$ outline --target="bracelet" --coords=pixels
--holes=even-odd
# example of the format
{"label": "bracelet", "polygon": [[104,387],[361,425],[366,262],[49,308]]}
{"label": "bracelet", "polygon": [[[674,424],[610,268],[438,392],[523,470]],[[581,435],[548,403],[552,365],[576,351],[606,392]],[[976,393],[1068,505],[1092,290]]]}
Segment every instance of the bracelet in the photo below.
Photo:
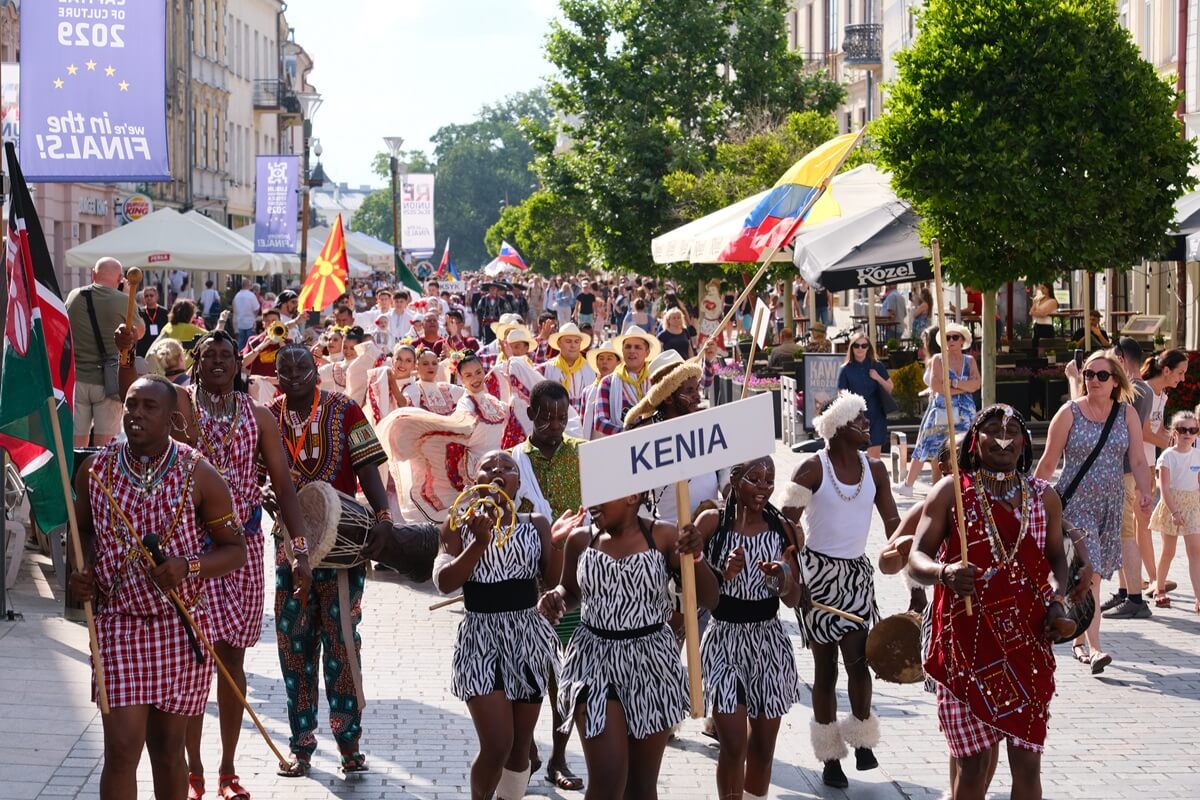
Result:
{"label": "bracelet", "polygon": [[186,557],[188,567],[187,574],[188,577],[198,577],[201,569],[200,558],[198,555],[193,554]]}
{"label": "bracelet", "polygon": [[391,523],[393,520],[390,510],[383,510],[375,513],[374,520],[377,523],[385,521]]}
{"label": "bracelet", "polygon": [[301,536],[297,536],[290,539],[292,548],[294,554],[301,555],[306,555],[308,552],[308,545],[305,537]]}
{"label": "bracelet", "polygon": [[945,579],[945,574],[947,570],[950,565],[949,563],[943,563],[941,567],[938,575],[937,582],[941,585],[946,586]]}

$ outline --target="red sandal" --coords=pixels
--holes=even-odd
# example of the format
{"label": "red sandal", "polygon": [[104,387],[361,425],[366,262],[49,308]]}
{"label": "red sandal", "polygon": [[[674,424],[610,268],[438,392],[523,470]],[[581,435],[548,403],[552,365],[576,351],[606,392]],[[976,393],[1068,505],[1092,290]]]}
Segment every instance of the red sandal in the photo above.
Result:
{"label": "red sandal", "polygon": [[219,797],[223,800],[250,800],[251,794],[241,786],[239,776],[235,774],[224,774],[219,776]]}
{"label": "red sandal", "polygon": [[188,793],[188,800],[202,800],[205,792],[205,784],[203,775],[199,775],[189,772],[188,779],[189,788]]}
{"label": "red sandal", "polygon": [[1165,593],[1156,593],[1154,599],[1155,606],[1158,608],[1171,608],[1171,600],[1169,596]]}

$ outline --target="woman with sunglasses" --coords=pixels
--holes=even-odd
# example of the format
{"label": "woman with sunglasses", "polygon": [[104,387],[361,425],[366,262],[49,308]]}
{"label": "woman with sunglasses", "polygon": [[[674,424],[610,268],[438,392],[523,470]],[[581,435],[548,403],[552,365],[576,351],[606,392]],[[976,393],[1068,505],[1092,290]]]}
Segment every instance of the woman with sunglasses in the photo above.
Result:
{"label": "woman with sunglasses", "polygon": [[[1061,407],[1050,423],[1044,452],[1034,474],[1041,480],[1051,480],[1061,459],[1064,463],[1055,489],[1064,497],[1063,520],[1087,532],[1087,549],[1093,567],[1092,592],[1096,605],[1100,606],[1100,580],[1111,578],[1122,566],[1121,530],[1125,489],[1122,466],[1126,455],[1135,481],[1137,504],[1143,514],[1149,511],[1152,497],[1150,473],[1143,446],[1141,419],[1133,406],[1134,390],[1118,358],[1110,351],[1097,351],[1084,362],[1085,394]],[[1077,661],[1089,665],[1092,675],[1101,673],[1113,658],[1100,648],[1101,615],[1096,613],[1085,635],[1077,638],[1072,650]],[[1106,438],[1104,433],[1110,414],[1115,416]],[[1094,450],[1098,455],[1087,464]]]}
{"label": "woman with sunglasses", "polygon": [[926,460],[933,464],[933,483],[940,478],[936,458],[948,437],[947,431],[946,398],[942,390],[942,359],[948,359],[951,403],[953,408],[956,434],[965,433],[976,413],[974,394],[980,387],[981,381],[977,364],[967,352],[972,342],[970,329],[952,321],[942,326],[932,337],[941,350],[927,361],[924,379],[930,390],[931,398],[928,410],[923,418],[905,482],[894,487],[896,494],[911,498],[914,485]]}
{"label": "woman with sunglasses", "polygon": [[839,391],[848,391],[860,396],[867,402],[866,414],[871,427],[867,454],[875,459],[880,457],[883,445],[887,438],[887,420],[882,399],[882,392],[892,393],[893,385],[885,366],[877,360],[872,343],[865,333],[858,332],[852,336],[846,359],[838,373],[837,384]]}
{"label": "woman with sunglasses", "polygon": [[[1179,538],[1183,538],[1187,555],[1194,598],[1200,598],[1200,450],[1195,447],[1200,428],[1200,422],[1192,411],[1180,411],[1174,415],[1171,422],[1174,444],[1161,455],[1157,462],[1161,492],[1161,497],[1149,521],[1149,529],[1160,534],[1162,541],[1162,550],[1158,566],[1155,602],[1157,607],[1169,608],[1171,604],[1165,583],[1165,577],[1175,554]],[[1195,601],[1194,610],[1200,615],[1200,599]]]}

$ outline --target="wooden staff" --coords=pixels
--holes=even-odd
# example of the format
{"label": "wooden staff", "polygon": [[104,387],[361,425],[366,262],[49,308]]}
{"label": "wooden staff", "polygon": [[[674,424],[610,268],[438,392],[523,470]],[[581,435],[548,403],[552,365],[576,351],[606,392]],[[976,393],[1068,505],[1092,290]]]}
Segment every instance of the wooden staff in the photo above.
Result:
{"label": "wooden staff", "polygon": [[[192,616],[175,590],[164,590],[159,587],[180,612],[212,658],[219,671],[251,718],[263,738],[276,757],[281,768],[288,768],[289,762],[275,745],[260,719],[251,706],[235,680],[216,653],[208,638]],[[138,537],[136,528],[120,506],[108,488],[102,481],[96,480],[96,484],[106,496],[111,506],[118,513],[143,557],[150,567],[157,566],[154,557]]]}
{"label": "wooden staff", "polygon": [[463,595],[458,595],[458,596],[432,604],[428,608],[429,611],[433,611],[453,605],[463,601]]}
{"label": "wooden staff", "polygon": [[[688,678],[691,712],[693,718],[703,717],[704,710],[698,618],[698,608],[694,568],[695,560],[692,555],[680,555],[680,568],[683,596],[683,610],[687,655]],[[692,522],[691,516],[689,482],[685,480],[677,482],[675,487],[678,515],[677,524],[680,530]]]}
{"label": "wooden staff", "polygon": [[[126,274],[128,293],[125,326],[131,333],[133,329],[133,320],[136,309],[136,295],[143,278],[142,270],[137,267],[131,267]],[[133,360],[126,361],[126,357],[133,351],[121,354],[121,361],[127,365]]]}
{"label": "wooden staff", "polygon": [[751,328],[751,342],[740,399],[746,399],[749,389],[749,381],[751,376],[759,338],[765,333],[761,328],[767,324],[765,314],[760,315],[758,306],[756,306]]}
{"label": "wooden staff", "polygon": [[[939,336],[943,351],[941,361],[942,394],[945,402],[947,423],[947,433],[951,445],[949,449],[951,473],[955,492],[955,500],[962,565],[968,565],[967,542],[964,515],[962,490],[958,462],[958,453],[953,406],[951,400],[951,390],[949,374],[949,363],[945,351],[947,333],[946,328],[949,321],[945,313],[942,273],[939,242],[936,238],[931,241],[932,263],[935,281],[936,301],[940,323]],[[967,616],[972,614],[971,597],[963,597]]]}
{"label": "wooden staff", "polygon": [[[58,414],[56,398],[52,394],[48,399],[48,410],[66,509],[68,516],[68,537],[72,560],[77,570],[85,569],[85,561],[81,543],[69,471],[67,467],[63,440]],[[95,678],[98,701],[102,714],[108,715],[110,710],[106,688],[103,664],[101,660],[93,607],[91,598],[82,600],[89,637],[90,652],[95,670]]]}
{"label": "wooden staff", "polygon": [[865,619],[857,615],[825,604],[812,601],[811,605],[813,609],[822,611],[845,619],[859,625],[865,624]]}

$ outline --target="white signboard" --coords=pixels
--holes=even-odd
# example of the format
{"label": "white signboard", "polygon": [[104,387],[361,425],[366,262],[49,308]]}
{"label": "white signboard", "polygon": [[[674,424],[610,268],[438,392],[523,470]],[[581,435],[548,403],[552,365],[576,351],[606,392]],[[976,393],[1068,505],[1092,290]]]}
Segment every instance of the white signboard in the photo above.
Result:
{"label": "white signboard", "polygon": [[400,208],[402,249],[412,252],[432,252],[435,246],[434,213],[434,174],[408,174],[403,176]]}
{"label": "white signboard", "polygon": [[580,472],[583,505],[589,506],[685,480],[773,453],[775,446],[772,398],[765,392],[750,398],[589,442],[580,446]]}
{"label": "white signboard", "polygon": [[765,347],[769,324],[770,312],[765,303],[759,298],[756,302],[755,310],[753,315],[751,329],[751,336],[757,343],[757,347],[761,349]]}

